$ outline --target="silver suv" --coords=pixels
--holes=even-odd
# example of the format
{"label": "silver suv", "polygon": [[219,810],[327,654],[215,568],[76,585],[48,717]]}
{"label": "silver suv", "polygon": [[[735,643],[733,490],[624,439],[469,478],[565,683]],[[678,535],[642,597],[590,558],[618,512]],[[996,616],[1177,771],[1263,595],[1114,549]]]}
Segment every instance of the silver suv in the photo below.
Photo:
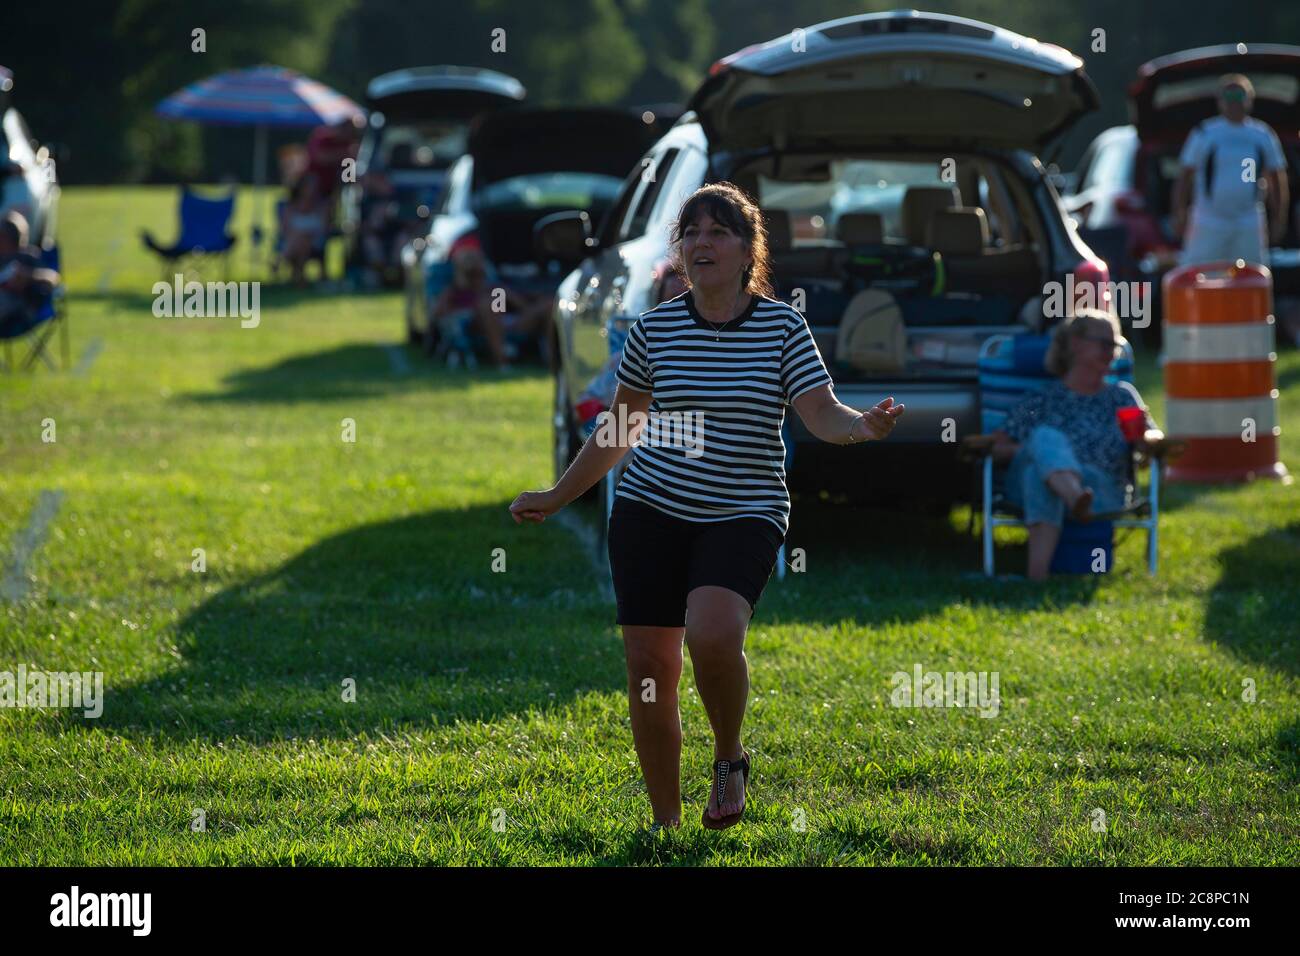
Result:
{"label": "silver suv", "polygon": [[[767,219],[778,296],[804,312],[845,404],[864,409],[890,394],[909,408],[889,442],[871,446],[846,470],[842,453],[815,440],[794,415],[786,418],[790,486],[849,493],[897,493],[951,502],[969,493],[969,472],[957,461],[958,442],[980,427],[976,367],[980,346],[990,335],[1042,328],[1048,283],[1105,283],[1106,268],[1080,240],[1037,156],[1099,103],[1095,88],[1072,53],[977,21],[911,11],[854,16],[826,22],[733,54],[716,63],[679,120],[631,172],[611,212],[593,229],[580,216],[552,218],[537,241],[583,261],[559,286],[555,319],[555,468],[561,472],[614,394],[613,374],[627,329],[639,314],[684,288],[669,266],[669,229],[684,199],[706,182],[732,180],[756,197]],[[902,313],[904,346],[887,372],[854,365],[836,351],[840,323],[854,297],[865,289],[888,292]]]}

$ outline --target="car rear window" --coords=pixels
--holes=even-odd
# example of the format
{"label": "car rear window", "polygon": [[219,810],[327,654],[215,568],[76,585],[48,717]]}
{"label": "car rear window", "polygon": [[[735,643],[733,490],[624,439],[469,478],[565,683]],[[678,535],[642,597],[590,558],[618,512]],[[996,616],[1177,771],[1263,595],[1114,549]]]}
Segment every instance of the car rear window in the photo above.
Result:
{"label": "car rear window", "polygon": [[400,170],[444,169],[465,153],[467,133],[464,127],[449,127],[444,124],[389,124],[382,130],[377,149],[377,167],[381,169]]}
{"label": "car rear window", "polygon": [[[958,186],[956,182],[944,177],[943,156],[923,159],[865,158],[830,160],[828,179],[804,181],[757,176],[759,205],[764,209],[789,212],[794,242],[834,238],[840,217],[852,213],[873,213],[881,216],[884,241],[894,243],[907,243],[902,214],[904,196],[911,187]],[[984,207],[994,240],[1017,241],[1021,238],[1015,210],[1008,207],[1001,194],[990,201],[988,175],[997,175],[995,165],[981,161],[957,158],[958,168],[968,171],[975,162],[977,192],[969,197],[963,192],[963,203]]]}
{"label": "car rear window", "polygon": [[577,209],[606,208],[613,202],[621,186],[621,181],[617,178],[598,174],[574,172],[547,172],[513,177],[486,185],[475,196],[474,203],[475,209],[535,209],[558,207]]}
{"label": "car rear window", "polygon": [[782,210],[790,212],[796,238],[817,237],[833,234],[833,224],[845,213],[868,212],[881,215],[886,240],[904,241],[901,209],[904,195],[910,186],[945,185],[938,161],[906,161],[879,159],[842,159],[829,162],[829,179],[822,181],[801,181],[779,180],[762,175],[758,177],[760,206],[767,210]]}

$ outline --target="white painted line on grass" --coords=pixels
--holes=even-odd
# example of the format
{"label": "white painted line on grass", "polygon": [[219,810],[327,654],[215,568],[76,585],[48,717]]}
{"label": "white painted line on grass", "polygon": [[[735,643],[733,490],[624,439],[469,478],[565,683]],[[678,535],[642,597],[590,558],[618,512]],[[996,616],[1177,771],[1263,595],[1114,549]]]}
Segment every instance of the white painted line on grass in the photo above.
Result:
{"label": "white painted line on grass", "polygon": [[99,338],[94,338],[87,345],[73,370],[74,376],[84,376],[97,356],[103,349],[103,340]]}
{"label": "white painted line on grass", "polygon": [[392,345],[388,345],[383,347],[387,355],[394,374],[401,375],[406,375],[411,371],[411,367],[404,352],[400,347]]}
{"label": "white painted line on grass", "polygon": [[616,600],[613,592],[607,555],[601,555],[597,534],[591,527],[579,519],[572,511],[562,510],[551,517],[576,537],[596,576],[602,597],[607,603]]}
{"label": "white painted line on grass", "polygon": [[101,276],[97,285],[97,293],[103,293],[109,291],[112,276],[116,270],[116,252],[122,246],[122,241],[121,237],[116,237],[110,242],[108,252],[108,258],[109,262]]}
{"label": "white painted line on grass", "polygon": [[10,550],[10,561],[4,577],[0,584],[0,598],[7,600],[19,600],[27,593],[30,583],[26,574],[26,566],[44,539],[49,523],[57,512],[63,497],[62,490],[42,490],[26,526],[15,538]]}

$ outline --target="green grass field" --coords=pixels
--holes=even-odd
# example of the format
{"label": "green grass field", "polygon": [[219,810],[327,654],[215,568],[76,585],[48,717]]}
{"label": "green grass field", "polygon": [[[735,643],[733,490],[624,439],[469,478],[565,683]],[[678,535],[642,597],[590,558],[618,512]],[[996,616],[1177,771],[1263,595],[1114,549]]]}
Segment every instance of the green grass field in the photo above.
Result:
{"label": "green grass field", "polygon": [[[171,236],[171,189],[68,189],[62,217],[74,363],[94,339],[103,350],[80,374],[0,376],[0,560],[7,564],[45,490],[63,493],[44,542],[24,565],[25,595],[0,603],[0,669],[103,671],[104,715],[0,708],[0,864],[1101,864],[1244,865],[1300,862],[1300,498],[1286,485],[1167,489],[1159,578],[1146,576],[1140,536],[1123,538],[1114,574],[1083,580],[985,582],[963,511],[944,519],[799,501],[788,544],[807,549],[807,571],[769,584],[749,634],[752,699],[744,733],[756,773],[745,823],[718,835],[697,823],[708,792],[711,737],[688,667],[683,686],[685,827],[649,842],[635,832],[651,818],[628,728],[622,649],[599,563],[577,532],[596,523],[591,509],[577,509],[574,523],[517,528],[506,511],[516,492],[549,482],[549,381],[541,370],[513,376],[434,370],[416,353],[392,354],[402,338],[397,294],[341,296],[265,288],[256,330],[229,318],[156,319],[148,308],[160,271],[135,238],[141,225]],[[993,719],[968,709],[891,708],[891,674],[931,670],[998,672],[1002,707]],[[1300,464],[1300,356],[1280,355],[1284,459]],[[1005,530],[999,568],[1023,570],[1023,533]],[[1159,374],[1148,359],[1139,383],[1160,419]],[[190,570],[195,548],[205,549],[206,573]],[[493,573],[493,549],[505,548],[506,572]],[[43,419],[55,419],[56,441],[42,442]],[[342,441],[343,419],[355,421],[355,443]]]}

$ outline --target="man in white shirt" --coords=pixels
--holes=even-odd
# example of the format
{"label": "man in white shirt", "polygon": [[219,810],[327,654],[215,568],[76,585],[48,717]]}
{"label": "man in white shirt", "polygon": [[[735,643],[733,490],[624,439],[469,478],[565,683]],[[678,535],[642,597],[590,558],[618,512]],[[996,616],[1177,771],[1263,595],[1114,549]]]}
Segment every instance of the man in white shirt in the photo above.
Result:
{"label": "man in white shirt", "polygon": [[[1276,245],[1285,233],[1288,204],[1287,161],[1274,129],[1249,115],[1254,101],[1253,85],[1245,75],[1231,74],[1220,79],[1218,103],[1221,115],[1200,123],[1190,134],[1180,154],[1181,172],[1175,186],[1172,199],[1173,229],[1184,238],[1181,264],[1241,259],[1267,265],[1269,240]],[[1260,193],[1261,182],[1266,187],[1263,196],[1269,207],[1267,217]]]}

